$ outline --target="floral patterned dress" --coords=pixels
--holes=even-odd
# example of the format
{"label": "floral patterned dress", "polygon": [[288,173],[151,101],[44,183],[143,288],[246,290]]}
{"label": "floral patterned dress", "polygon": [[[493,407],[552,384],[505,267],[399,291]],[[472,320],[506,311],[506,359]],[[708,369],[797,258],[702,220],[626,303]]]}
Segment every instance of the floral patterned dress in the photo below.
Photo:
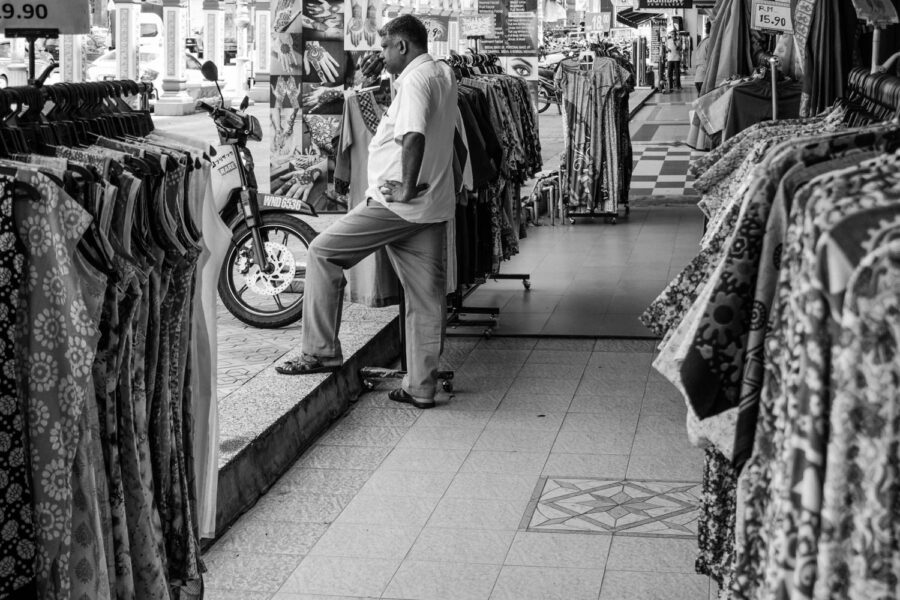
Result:
{"label": "floral patterned dress", "polygon": [[886,155],[862,164],[859,168],[836,172],[816,179],[808,201],[793,203],[770,335],[766,342],[767,353],[756,452],[741,477],[746,493],[746,509],[738,526],[735,597],[741,598],[811,598],[816,581],[816,566],[821,525],[822,489],[828,445],[829,398],[828,393],[830,342],[833,328],[827,297],[815,277],[816,247],[821,235],[850,214],[897,202],[897,158]]}
{"label": "floral patterned dress", "polygon": [[817,598],[841,599],[887,598],[895,595],[900,571],[900,538],[895,516],[900,487],[897,451],[900,423],[896,400],[900,395],[900,363],[897,358],[900,329],[900,243],[896,238],[898,231],[895,212],[891,234],[895,239],[880,244],[860,261],[849,282],[841,313],[841,333],[833,346],[835,391],[831,414],[832,437],[828,455],[822,513],[822,532],[818,561]]}
{"label": "floral patterned dress", "polygon": [[18,363],[15,350],[16,338],[15,320],[20,301],[19,291],[25,264],[26,250],[18,234],[13,212],[14,180],[0,177],[0,363],[3,367],[0,371],[0,488],[5,490],[3,510],[0,514],[0,531],[4,532],[0,539],[0,598],[11,594],[34,582],[36,550],[32,495],[32,480],[26,453],[26,414],[24,398],[17,390]]}
{"label": "floral patterned dress", "polygon": [[82,295],[81,284],[73,264],[76,245],[91,221],[90,216],[74,201],[45,176],[32,171],[20,171],[17,177],[38,190],[40,198],[16,201],[16,226],[25,246],[24,295],[28,300],[19,309],[16,330],[16,348],[23,360],[17,363],[18,376],[27,397],[29,434],[38,544],[36,567],[38,598],[69,599],[72,590],[69,560],[73,534],[72,527],[73,488],[71,479],[79,443],[77,434],[85,406],[85,396],[99,334]]}

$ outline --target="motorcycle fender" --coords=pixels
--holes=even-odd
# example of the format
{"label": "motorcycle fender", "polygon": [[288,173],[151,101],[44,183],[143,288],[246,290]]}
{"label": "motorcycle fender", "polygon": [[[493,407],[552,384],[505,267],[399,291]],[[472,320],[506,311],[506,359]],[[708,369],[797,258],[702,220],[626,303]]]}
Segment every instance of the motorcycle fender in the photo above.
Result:
{"label": "motorcycle fender", "polygon": [[[314,210],[311,213],[291,208],[262,205],[259,208],[261,215],[268,214],[282,213],[292,215],[313,216],[317,216]],[[222,218],[233,233],[244,221],[244,217],[240,210],[233,210],[229,211],[223,211]],[[263,216],[263,222],[265,221]]]}

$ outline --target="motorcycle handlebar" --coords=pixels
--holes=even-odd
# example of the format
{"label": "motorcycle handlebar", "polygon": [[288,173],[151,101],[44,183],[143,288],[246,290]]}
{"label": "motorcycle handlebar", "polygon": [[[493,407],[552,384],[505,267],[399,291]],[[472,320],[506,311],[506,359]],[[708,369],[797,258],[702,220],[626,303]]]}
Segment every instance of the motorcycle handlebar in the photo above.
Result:
{"label": "motorcycle handlebar", "polygon": [[240,129],[244,127],[244,119],[232,111],[228,109],[213,106],[203,101],[199,101],[198,106],[212,115],[215,120],[221,119],[225,124],[235,128]]}

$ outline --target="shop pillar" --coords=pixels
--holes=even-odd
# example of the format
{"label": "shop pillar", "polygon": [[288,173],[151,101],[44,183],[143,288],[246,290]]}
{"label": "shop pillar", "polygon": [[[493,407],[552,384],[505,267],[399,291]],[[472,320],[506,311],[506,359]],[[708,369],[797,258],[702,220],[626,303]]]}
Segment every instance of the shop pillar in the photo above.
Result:
{"label": "shop pillar", "polygon": [[255,101],[268,102],[270,93],[269,85],[270,71],[270,61],[272,30],[270,2],[256,2],[254,19],[255,29],[254,34],[255,42],[253,56],[253,66],[255,83],[251,88],[249,96]]}
{"label": "shop pillar", "polygon": [[225,14],[223,4],[217,0],[203,0],[203,30],[204,52],[204,61],[214,61],[222,74],[225,66],[224,38],[225,34]]}
{"label": "shop pillar", "polygon": [[140,3],[126,0],[120,0],[115,3],[116,37],[116,53],[117,59],[116,78],[137,81],[140,75],[139,70],[140,27],[139,23],[141,8]]}
{"label": "shop pillar", "polygon": [[249,6],[246,0],[237,0],[234,15],[236,49],[235,66],[231,79],[228,83],[228,88],[233,91],[235,97],[239,103],[244,97],[249,95],[249,87],[247,79],[250,72],[251,53],[250,44],[250,26],[251,22]]}
{"label": "shop pillar", "polygon": [[156,114],[163,116],[176,116],[194,113],[194,102],[187,91],[187,84],[184,71],[185,63],[183,43],[187,35],[185,15],[187,8],[183,0],[163,0],[164,44],[164,67],[165,71],[162,75],[162,92],[156,104],[155,109]]}
{"label": "shop pillar", "polygon": [[25,42],[24,38],[10,38],[10,61],[7,68],[8,86],[23,86],[27,85],[29,76],[28,69],[27,58],[25,54]]}
{"label": "shop pillar", "polygon": [[82,44],[84,39],[82,35],[60,35],[59,42],[59,47],[60,65],[59,69],[61,82],[83,82],[84,76],[82,57],[83,53]]}

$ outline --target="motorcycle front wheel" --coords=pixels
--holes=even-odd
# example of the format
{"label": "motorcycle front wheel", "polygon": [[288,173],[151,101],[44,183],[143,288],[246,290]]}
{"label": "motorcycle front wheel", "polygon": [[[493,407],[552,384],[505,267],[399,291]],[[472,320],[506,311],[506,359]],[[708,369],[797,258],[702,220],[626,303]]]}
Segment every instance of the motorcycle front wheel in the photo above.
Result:
{"label": "motorcycle front wheel", "polygon": [[265,254],[272,268],[268,272],[256,263],[251,232],[243,221],[234,231],[231,243],[221,269],[218,285],[219,295],[228,311],[239,320],[256,328],[280,328],[296,322],[301,318],[305,288],[308,247],[317,234],[306,222],[286,214],[263,213],[260,233],[266,249]]}

